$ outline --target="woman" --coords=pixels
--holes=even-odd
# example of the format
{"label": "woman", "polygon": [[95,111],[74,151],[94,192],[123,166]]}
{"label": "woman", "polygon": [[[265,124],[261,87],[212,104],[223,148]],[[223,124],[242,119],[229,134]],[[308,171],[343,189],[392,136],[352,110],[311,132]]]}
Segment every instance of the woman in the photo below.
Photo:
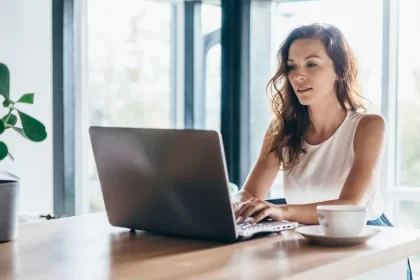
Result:
{"label": "woman", "polygon": [[[367,114],[359,93],[356,60],[342,33],[335,26],[327,25],[313,24],[295,29],[286,39],[279,50],[279,68],[267,86],[272,91],[271,103],[274,117],[270,124],[263,142],[260,154],[243,187],[234,200],[235,212],[239,223],[252,216],[255,223],[267,217],[276,220],[290,220],[305,224],[318,224],[316,206],[328,204],[364,205],[367,209],[369,224],[391,226],[383,214],[384,208],[378,184],[381,161],[385,146],[386,122],[381,116],[374,114]],[[264,200],[280,168],[284,171],[284,194],[288,205],[273,205]],[[407,279],[411,279],[410,270]]]}

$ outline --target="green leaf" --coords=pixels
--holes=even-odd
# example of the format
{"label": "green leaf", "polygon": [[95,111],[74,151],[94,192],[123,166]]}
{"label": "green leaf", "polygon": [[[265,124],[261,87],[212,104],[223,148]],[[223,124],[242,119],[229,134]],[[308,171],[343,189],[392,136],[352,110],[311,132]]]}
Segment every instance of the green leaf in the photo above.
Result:
{"label": "green leaf", "polygon": [[4,124],[7,126],[12,126],[16,125],[17,121],[17,116],[14,114],[10,114],[9,118],[8,116],[7,118],[7,115],[4,117],[3,118],[4,123],[8,117],[7,123]]}
{"label": "green leaf", "polygon": [[22,103],[33,104],[34,102],[34,93],[27,93],[20,97],[20,99],[15,103]]}
{"label": "green leaf", "polygon": [[3,160],[8,154],[8,150],[7,146],[4,142],[0,141],[0,160]]}
{"label": "green leaf", "polygon": [[46,139],[47,135],[45,127],[42,123],[28,115],[18,110],[19,116],[21,120],[24,135],[29,139],[35,142],[40,142]]}
{"label": "green leaf", "polygon": [[0,93],[7,101],[9,98],[10,80],[10,75],[8,67],[5,64],[1,63],[0,64]]}
{"label": "green leaf", "polygon": [[5,125],[3,120],[1,120],[0,123],[0,134],[2,134],[3,133],[5,129]]}

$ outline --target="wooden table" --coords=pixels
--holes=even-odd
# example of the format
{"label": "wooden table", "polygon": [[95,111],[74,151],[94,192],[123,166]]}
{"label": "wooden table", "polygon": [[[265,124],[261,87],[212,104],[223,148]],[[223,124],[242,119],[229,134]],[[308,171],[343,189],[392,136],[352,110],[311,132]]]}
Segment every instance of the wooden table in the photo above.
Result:
{"label": "wooden table", "polygon": [[405,265],[405,257],[420,253],[420,231],[394,228],[380,228],[382,232],[364,244],[352,247],[326,247],[309,244],[301,235],[293,231],[231,244],[156,235],[140,231],[132,233],[125,229],[110,226],[104,213],[95,214],[21,225],[17,241],[0,244],[0,279],[180,279],[341,279],[352,276],[368,276],[371,271],[379,270],[396,262]]}

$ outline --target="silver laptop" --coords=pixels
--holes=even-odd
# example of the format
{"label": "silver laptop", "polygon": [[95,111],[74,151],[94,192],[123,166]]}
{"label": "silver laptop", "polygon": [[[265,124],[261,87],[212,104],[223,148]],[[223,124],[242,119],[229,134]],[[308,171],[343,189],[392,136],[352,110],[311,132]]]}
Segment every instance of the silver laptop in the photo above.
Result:
{"label": "silver laptop", "polygon": [[258,233],[271,233],[295,228],[299,224],[292,222],[270,221],[253,224],[248,222],[237,224],[231,203],[228,187],[228,178],[221,135],[217,131],[192,130],[102,127],[92,126],[89,130],[95,160],[110,225],[158,233],[224,241],[233,241],[248,238]]}

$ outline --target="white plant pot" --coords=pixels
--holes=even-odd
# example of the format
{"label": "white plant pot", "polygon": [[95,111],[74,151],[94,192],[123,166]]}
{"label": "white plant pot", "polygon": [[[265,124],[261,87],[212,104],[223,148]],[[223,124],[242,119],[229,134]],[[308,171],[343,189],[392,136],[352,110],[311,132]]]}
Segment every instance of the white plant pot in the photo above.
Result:
{"label": "white plant pot", "polygon": [[19,183],[20,182],[16,181],[0,180],[0,242],[6,242],[16,240],[18,233],[18,223]]}

